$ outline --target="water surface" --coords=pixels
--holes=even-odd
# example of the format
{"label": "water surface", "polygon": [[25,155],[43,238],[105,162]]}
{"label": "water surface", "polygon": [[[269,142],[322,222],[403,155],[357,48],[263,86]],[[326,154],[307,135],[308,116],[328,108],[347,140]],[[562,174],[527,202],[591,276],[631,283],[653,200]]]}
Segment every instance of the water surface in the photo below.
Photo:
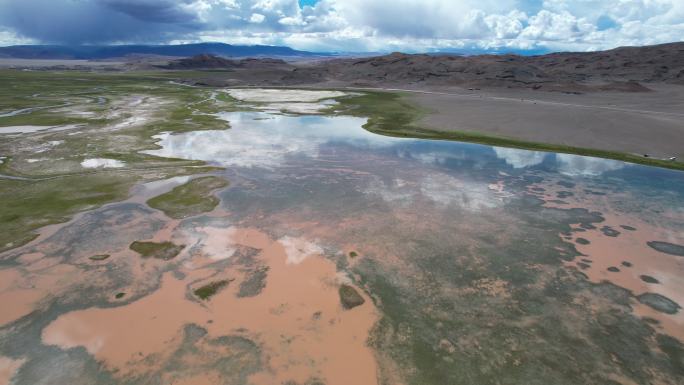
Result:
{"label": "water surface", "polygon": [[[188,180],[184,178],[134,189],[132,199],[85,213],[26,247],[7,253],[2,261],[2,302],[13,304],[4,311],[0,353],[19,384],[34,384],[45,378],[93,383],[318,383],[332,384],[409,383],[429,384],[516,383],[675,383],[682,379],[681,355],[684,332],[684,258],[652,247],[654,241],[684,246],[684,173],[601,159],[452,142],[383,137],[362,129],[365,119],[345,116],[286,115],[261,112],[232,112],[219,115],[231,128],[158,135],[160,149],[148,152],[159,156],[203,160],[226,169],[215,174],[230,179],[231,186],[218,192],[220,207],[208,214],[175,221],[143,204],[150,191],[160,193]],[[186,247],[173,261],[144,260],[127,248],[135,240],[171,241]],[[353,285],[365,299],[364,305],[346,311],[340,304],[337,289],[343,284]],[[196,299],[192,290],[216,280],[230,283],[208,302]],[[111,254],[104,262],[88,259],[95,254]]]}

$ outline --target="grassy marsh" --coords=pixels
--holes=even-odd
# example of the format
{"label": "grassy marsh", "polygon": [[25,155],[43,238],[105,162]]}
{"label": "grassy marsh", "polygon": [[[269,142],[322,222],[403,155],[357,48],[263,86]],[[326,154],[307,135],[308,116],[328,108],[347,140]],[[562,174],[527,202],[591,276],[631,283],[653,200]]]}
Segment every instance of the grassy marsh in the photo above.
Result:
{"label": "grassy marsh", "polygon": [[214,281],[200,287],[194,290],[193,292],[196,296],[202,300],[207,300],[229,284],[230,280],[217,280],[219,281]]}
{"label": "grassy marsh", "polygon": [[[0,136],[0,156],[6,157],[0,167],[0,173],[16,179],[0,178],[0,196],[7,209],[0,211],[0,250],[6,250],[26,243],[36,237],[34,230],[45,225],[67,221],[74,213],[95,208],[103,204],[125,199],[130,188],[136,183],[215,170],[202,162],[154,157],[139,152],[157,148],[152,136],[162,132],[177,132],[202,129],[229,128],[228,124],[214,115],[218,111],[234,108],[232,100],[216,91],[172,84],[173,74],[57,72],[0,70],[3,85],[0,89],[0,113],[11,113],[18,110],[31,109],[10,116],[0,117],[0,126],[30,125],[37,126],[77,125],[64,131],[43,131],[30,134]],[[82,161],[94,158],[110,159],[124,162],[123,168],[83,168]]]}
{"label": "grassy marsh", "polygon": [[96,261],[102,261],[107,259],[111,256],[108,254],[97,254],[99,255],[94,255],[88,258],[91,260]]}
{"label": "grassy marsh", "polygon": [[130,245],[130,249],[140,254],[144,258],[151,258],[160,259],[166,261],[173,259],[185,248],[185,245],[177,245],[171,242],[153,242],[135,241]]}
{"label": "grassy marsh", "polygon": [[129,187],[138,179],[133,175],[103,175],[77,175],[41,181],[9,180],[0,180],[0,198],[4,203],[3,208],[0,212],[0,250],[12,248],[31,240],[37,236],[33,230],[46,225],[66,221],[74,213],[94,208],[108,202],[123,199],[127,196]]}
{"label": "grassy marsh", "polygon": [[155,197],[146,202],[149,206],[163,211],[166,215],[172,218],[180,219],[206,212],[213,210],[219,204],[219,199],[212,195],[212,191],[228,186],[228,181],[218,177],[208,176],[194,179],[180,186],[176,187],[169,192]]}

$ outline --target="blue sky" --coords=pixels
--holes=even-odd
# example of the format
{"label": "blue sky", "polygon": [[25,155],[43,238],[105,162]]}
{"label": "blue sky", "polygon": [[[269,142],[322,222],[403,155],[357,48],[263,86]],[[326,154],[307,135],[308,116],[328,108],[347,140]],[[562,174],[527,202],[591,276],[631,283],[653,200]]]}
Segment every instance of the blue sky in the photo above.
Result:
{"label": "blue sky", "polygon": [[509,51],[529,52],[567,50],[585,51],[612,48],[617,46],[654,44],[684,40],[684,0],[372,0],[0,0],[0,45],[27,43],[90,44],[153,43],[160,44],[217,41],[235,44],[261,44],[286,45],[299,49],[319,51],[376,52],[402,51],[415,52],[446,50]]}
{"label": "blue sky", "polygon": [[319,1],[317,0],[299,0],[298,2],[300,6],[300,7],[309,6],[315,6],[315,4]]}

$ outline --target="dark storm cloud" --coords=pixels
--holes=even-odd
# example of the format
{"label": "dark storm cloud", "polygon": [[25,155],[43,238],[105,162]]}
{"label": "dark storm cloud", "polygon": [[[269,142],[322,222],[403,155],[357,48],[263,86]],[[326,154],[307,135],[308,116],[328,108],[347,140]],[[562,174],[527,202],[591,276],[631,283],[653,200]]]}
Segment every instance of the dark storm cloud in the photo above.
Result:
{"label": "dark storm cloud", "polygon": [[196,15],[187,9],[182,9],[182,5],[189,5],[188,1],[184,2],[180,1],[136,0],[101,0],[102,3],[111,9],[130,16],[139,20],[161,23],[186,23],[196,21]]}
{"label": "dark storm cloud", "polygon": [[49,43],[98,43],[124,41],[161,42],[202,29],[195,13],[183,7],[188,4],[182,1],[152,0],[24,0],[20,1],[4,0],[0,2],[0,25],[13,30],[20,35]]}

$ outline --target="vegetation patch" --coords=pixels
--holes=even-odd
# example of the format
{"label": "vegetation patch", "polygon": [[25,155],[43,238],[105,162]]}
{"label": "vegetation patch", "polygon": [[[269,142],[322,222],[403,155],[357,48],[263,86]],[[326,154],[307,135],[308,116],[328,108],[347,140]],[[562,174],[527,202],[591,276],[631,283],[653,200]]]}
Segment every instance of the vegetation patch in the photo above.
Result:
{"label": "vegetation patch", "polygon": [[240,285],[239,290],[237,294],[238,297],[252,297],[260,294],[263,289],[266,285],[266,280],[268,273],[269,268],[265,266],[259,267],[249,273]]}
{"label": "vegetation patch", "polygon": [[132,383],[163,384],[186,382],[193,384],[198,383],[195,376],[209,373],[212,379],[211,384],[248,384],[252,375],[266,369],[262,364],[263,354],[259,345],[250,339],[237,335],[221,335],[213,337],[205,328],[193,323],[185,325],[182,329],[180,343],[174,345],[165,356],[157,360],[160,364],[150,371],[144,373],[144,376],[137,377],[127,382]]}
{"label": "vegetation patch", "polygon": [[219,281],[214,281],[207,284],[198,288],[193,291],[195,295],[199,298],[203,300],[207,300],[229,284],[231,280],[217,280]]}
{"label": "vegetation patch", "polygon": [[659,241],[648,241],[647,245],[656,250],[660,252],[672,255],[679,256],[684,256],[684,246],[667,242]]}
{"label": "vegetation patch", "polygon": [[417,129],[413,124],[428,111],[419,108],[405,99],[398,93],[363,91],[363,93],[344,98],[337,99],[338,104],[331,107],[333,111],[344,113],[344,114],[368,118],[367,123],[363,126],[368,130],[374,132],[391,135],[392,132],[402,132],[397,136],[408,136],[409,131]]}
{"label": "vegetation patch", "polygon": [[95,208],[110,201],[124,199],[129,189],[137,178],[126,175],[75,175],[62,178],[41,181],[25,180],[0,180],[0,199],[3,203],[3,208],[0,212],[0,251],[16,247],[28,242],[38,235],[32,231],[46,225],[66,221],[72,213]]}
{"label": "vegetation patch", "polygon": [[288,381],[282,384],[285,385],[326,385],[324,381],[320,379],[316,378],[312,378],[307,380],[307,381],[303,383],[299,383],[295,381]]}
{"label": "vegetation patch", "polygon": [[618,231],[609,226],[604,226],[599,230],[605,235],[611,237],[616,237],[620,235],[621,233]]}
{"label": "vegetation patch", "polygon": [[680,377],[684,377],[684,344],[673,337],[661,334],[657,334],[657,341],[660,349],[669,357],[672,364],[673,368]]}
{"label": "vegetation patch", "polygon": [[[198,161],[161,158],[139,153],[156,147],[153,136],[162,132],[177,132],[190,130],[228,128],[228,123],[214,116],[217,112],[235,109],[234,101],[215,96],[221,92],[204,88],[186,87],[170,83],[179,73],[121,73],[0,70],[3,85],[0,89],[0,112],[23,110],[27,112],[0,118],[0,126],[32,125],[37,126],[76,125],[67,131],[47,131],[14,136],[1,136],[0,153],[5,158],[0,166],[2,173],[13,178],[0,178],[0,200],[4,203],[0,215],[0,252],[28,243],[37,236],[35,230],[43,226],[66,221],[75,213],[96,208],[106,203],[125,199],[135,183],[169,178],[174,176],[204,173],[217,169]],[[80,164],[82,159],[105,158],[124,162],[126,167],[118,169],[84,169]],[[28,162],[36,153],[40,153],[40,161]]]}
{"label": "vegetation patch", "polygon": [[356,289],[350,285],[342,284],[339,289],[339,294],[342,305],[345,309],[351,309],[357,306],[362,305],[365,301],[362,296],[358,293]]}
{"label": "vegetation patch", "polygon": [[130,249],[140,254],[144,258],[153,258],[167,261],[174,258],[184,249],[185,245],[177,245],[168,241],[159,243],[153,242],[136,241],[130,244]]}
{"label": "vegetation patch", "polygon": [[153,198],[147,201],[149,206],[161,210],[168,216],[176,219],[180,219],[206,212],[213,210],[219,204],[219,199],[211,194],[213,191],[228,186],[228,182],[222,178],[211,176],[207,176],[194,179],[180,186],[176,187],[169,192]]}
{"label": "vegetation patch", "polygon": [[659,294],[655,293],[645,293],[636,297],[642,303],[658,311],[668,314],[675,314],[681,309],[680,305],[668,298]]}
{"label": "vegetation patch", "polygon": [[644,282],[652,284],[658,284],[660,283],[659,280],[654,277],[647,275],[640,275],[640,279]]}
{"label": "vegetation patch", "polygon": [[111,256],[108,254],[97,254],[99,255],[94,255],[88,258],[91,260],[96,261],[102,261],[107,259]]}
{"label": "vegetation patch", "polygon": [[356,258],[358,255],[359,254],[355,251],[351,251],[350,253],[349,251],[349,257],[352,258]]}

